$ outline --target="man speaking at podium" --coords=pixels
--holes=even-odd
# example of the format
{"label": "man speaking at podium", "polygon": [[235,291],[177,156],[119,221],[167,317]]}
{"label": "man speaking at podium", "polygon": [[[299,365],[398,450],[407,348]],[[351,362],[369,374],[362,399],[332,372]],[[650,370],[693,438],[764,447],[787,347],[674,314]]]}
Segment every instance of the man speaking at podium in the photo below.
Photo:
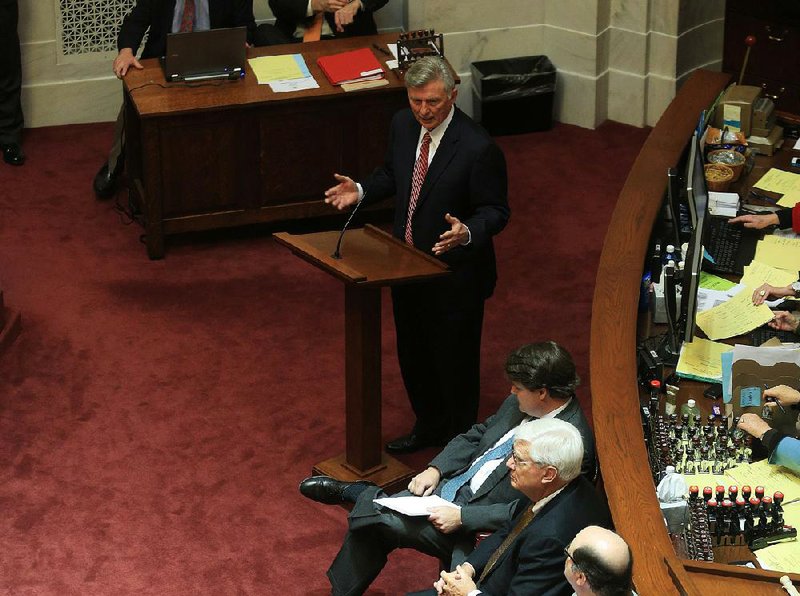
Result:
{"label": "man speaking at podium", "polygon": [[389,453],[407,453],[431,446],[441,446],[476,422],[480,385],[480,343],[485,300],[493,293],[497,275],[492,237],[504,229],[510,214],[507,199],[507,176],[504,155],[484,130],[454,105],[457,94],[454,78],[447,63],[439,57],[423,57],[407,70],[405,77],[410,109],[399,111],[392,120],[389,145],[384,163],[359,185],[349,177],[335,174],[338,184],[326,191],[326,202],[342,210],[363,199],[368,203],[395,196],[394,236],[424,252],[435,255],[449,266],[452,273],[435,280],[391,288],[400,368],[416,421],[411,433],[387,444]]}

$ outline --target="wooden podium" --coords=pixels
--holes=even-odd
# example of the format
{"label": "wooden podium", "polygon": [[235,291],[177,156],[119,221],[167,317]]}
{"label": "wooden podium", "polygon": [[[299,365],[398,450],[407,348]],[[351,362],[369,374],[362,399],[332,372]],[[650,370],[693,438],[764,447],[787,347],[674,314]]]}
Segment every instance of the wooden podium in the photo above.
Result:
{"label": "wooden podium", "polygon": [[368,225],[361,229],[348,230],[343,238],[340,260],[332,257],[339,235],[338,230],[298,235],[277,232],[275,239],[291,249],[293,253],[343,281],[345,288],[345,370],[346,392],[346,453],[314,465],[314,473],[327,475],[343,481],[368,480],[383,487],[401,485],[413,472],[409,467],[383,452],[381,432],[381,287],[428,280],[448,273],[447,267],[440,261],[402,242],[376,227]]}

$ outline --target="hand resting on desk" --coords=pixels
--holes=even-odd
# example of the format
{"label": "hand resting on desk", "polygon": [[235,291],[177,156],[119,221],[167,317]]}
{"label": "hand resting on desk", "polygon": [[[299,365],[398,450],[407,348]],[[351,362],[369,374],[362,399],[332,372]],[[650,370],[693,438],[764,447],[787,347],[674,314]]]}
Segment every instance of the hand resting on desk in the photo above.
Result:
{"label": "hand resting on desk", "polygon": [[727,222],[730,224],[736,224],[741,223],[746,228],[759,229],[763,229],[770,226],[776,226],[780,223],[777,214],[773,213],[767,214],[748,214],[742,215],[732,218]]}

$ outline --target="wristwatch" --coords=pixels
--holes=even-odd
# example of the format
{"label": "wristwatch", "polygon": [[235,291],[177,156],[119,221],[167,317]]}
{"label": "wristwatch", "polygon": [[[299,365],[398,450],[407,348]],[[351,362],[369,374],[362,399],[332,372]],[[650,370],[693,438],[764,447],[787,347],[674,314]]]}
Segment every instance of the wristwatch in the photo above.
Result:
{"label": "wristwatch", "polygon": [[794,293],[795,297],[800,297],[800,281],[796,281],[798,282],[793,282],[790,286]]}

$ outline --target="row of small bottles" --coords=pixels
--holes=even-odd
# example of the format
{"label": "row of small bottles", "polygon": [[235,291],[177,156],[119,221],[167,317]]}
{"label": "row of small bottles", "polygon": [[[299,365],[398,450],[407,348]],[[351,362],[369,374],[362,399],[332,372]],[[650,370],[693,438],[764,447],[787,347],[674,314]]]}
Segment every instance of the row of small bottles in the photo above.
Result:
{"label": "row of small bottles", "polygon": [[677,472],[686,474],[703,473],[721,474],[729,468],[752,460],[751,438],[737,428],[739,418],[734,418],[730,430],[727,416],[708,415],[705,426],[695,401],[690,399],[682,408],[680,417],[675,412],[665,416],[660,413],[660,382],[654,379],[651,383],[651,394],[647,410],[648,428],[648,444],[655,467],[654,471],[656,476],[670,465],[674,466]]}
{"label": "row of small bottles", "polygon": [[784,497],[783,492],[775,491],[772,497],[765,495],[764,487],[758,485],[753,494],[749,485],[742,486],[741,496],[737,486],[730,486],[726,495],[724,486],[719,485],[714,492],[710,486],[704,487],[701,498],[698,486],[691,486],[689,490],[689,502],[691,510],[697,510],[699,505],[705,509],[706,524],[701,524],[700,533],[706,532],[713,545],[725,545],[746,544],[751,547],[760,539],[779,534],[785,530],[782,504]]}

